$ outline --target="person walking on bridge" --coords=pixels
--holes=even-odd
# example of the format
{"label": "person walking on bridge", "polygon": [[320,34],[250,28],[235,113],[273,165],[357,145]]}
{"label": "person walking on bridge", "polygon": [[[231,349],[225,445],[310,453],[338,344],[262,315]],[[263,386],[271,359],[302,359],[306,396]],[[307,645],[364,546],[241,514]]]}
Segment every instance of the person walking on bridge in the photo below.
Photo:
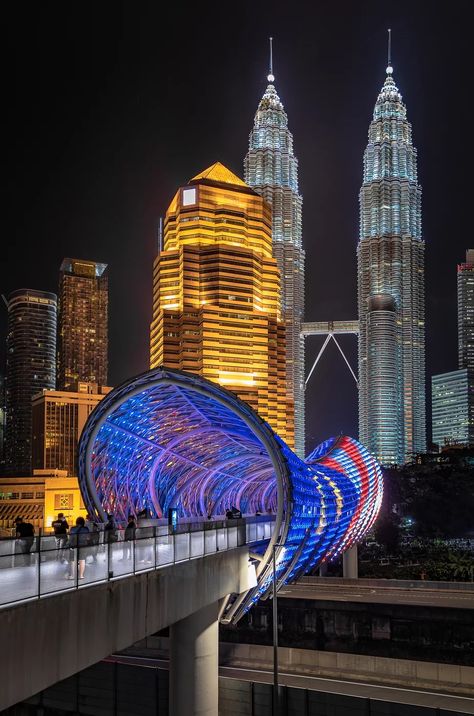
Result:
{"label": "person walking on bridge", "polygon": [[57,560],[62,562],[65,561],[65,550],[67,541],[69,525],[63,513],[58,513],[58,518],[51,523],[54,533],[57,551]]}
{"label": "person walking on bridge", "polygon": [[83,517],[78,517],[76,520],[76,524],[70,531],[69,545],[70,549],[70,571],[67,579],[74,579],[74,562],[77,561],[79,579],[84,579],[85,564],[87,553],[87,547],[89,543],[89,530],[85,525],[85,521]]}

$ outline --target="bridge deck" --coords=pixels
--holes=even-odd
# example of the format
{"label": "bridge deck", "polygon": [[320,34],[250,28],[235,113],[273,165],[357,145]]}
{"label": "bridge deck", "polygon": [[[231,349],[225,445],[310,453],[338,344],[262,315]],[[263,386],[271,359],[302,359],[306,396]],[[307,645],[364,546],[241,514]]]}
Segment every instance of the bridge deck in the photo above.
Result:
{"label": "bridge deck", "polygon": [[[104,582],[159,569],[190,560],[233,549],[254,542],[270,539],[274,524],[273,516],[260,519],[256,518],[191,525],[180,525],[180,531],[170,534],[167,526],[141,528],[142,536],[126,542],[122,529],[118,535],[120,541],[104,544],[102,532],[99,545],[74,548],[57,549],[53,537],[36,537],[31,554],[22,554],[20,540],[3,540],[0,544],[0,609],[24,601],[89,587]],[[84,563],[84,576],[80,576],[82,559]]]}

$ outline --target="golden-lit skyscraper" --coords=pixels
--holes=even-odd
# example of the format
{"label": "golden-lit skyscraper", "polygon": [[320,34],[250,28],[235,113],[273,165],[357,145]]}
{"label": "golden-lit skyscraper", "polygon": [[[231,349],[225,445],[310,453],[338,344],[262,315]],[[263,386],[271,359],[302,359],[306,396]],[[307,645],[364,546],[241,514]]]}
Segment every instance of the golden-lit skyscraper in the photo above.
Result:
{"label": "golden-lit skyscraper", "polygon": [[161,365],[196,373],[231,390],[248,403],[292,446],[294,437],[293,406],[287,403],[285,329],[280,316],[280,277],[276,261],[272,253],[272,222],[270,205],[221,163],[216,163],[195,177],[176,193],[166,213],[164,224],[163,247],[154,262],[153,291],[153,318],[151,326],[150,361],[151,369]]}

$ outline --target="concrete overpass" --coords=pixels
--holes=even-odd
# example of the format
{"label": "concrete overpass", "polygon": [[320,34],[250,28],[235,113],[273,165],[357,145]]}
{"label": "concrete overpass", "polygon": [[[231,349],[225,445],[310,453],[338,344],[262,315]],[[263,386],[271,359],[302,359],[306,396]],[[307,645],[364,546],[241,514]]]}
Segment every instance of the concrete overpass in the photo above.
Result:
{"label": "concrete overpass", "polygon": [[[205,706],[217,702],[218,636],[219,601],[232,593],[246,592],[253,585],[249,573],[249,551],[247,546],[236,546],[175,562],[120,576],[109,576],[100,582],[62,587],[58,593],[41,593],[4,606],[0,611],[0,630],[2,647],[0,651],[0,710],[17,703],[151,634],[171,625],[171,697],[173,714],[193,714],[197,703]],[[6,597],[1,585],[7,576],[5,568],[0,574],[0,596]],[[23,569],[30,569],[35,577],[40,571],[37,564]],[[20,568],[11,568],[8,572],[20,572]]]}
{"label": "concrete overpass", "polygon": [[[327,439],[302,461],[248,405],[223,388],[193,374],[162,368],[137,376],[110,392],[89,416],[79,444],[79,476],[82,495],[88,512],[101,523],[111,511],[122,525],[130,513],[138,517],[145,510],[158,524],[158,529],[138,540],[131,551],[123,545],[107,545],[103,558],[81,570],[88,555],[93,559],[95,548],[83,544],[73,556],[71,580],[62,578],[43,550],[25,558],[24,565],[8,565],[9,554],[0,572],[0,594],[6,606],[0,616],[8,703],[13,703],[56,681],[166,626],[171,626],[171,715],[217,714],[217,620],[236,623],[257,600],[269,598],[274,590],[296,579],[311,567],[344,553],[369,530],[379,511],[383,490],[380,466],[361,444],[346,435]],[[219,517],[233,506],[246,515],[271,515],[269,532],[251,537],[252,523],[240,534],[238,526],[220,526]],[[208,527],[169,534],[159,524],[172,508],[182,522],[207,522]],[[225,548],[220,547],[220,534],[225,535]],[[45,650],[40,661],[34,649]],[[13,607],[12,600],[28,600]]]}

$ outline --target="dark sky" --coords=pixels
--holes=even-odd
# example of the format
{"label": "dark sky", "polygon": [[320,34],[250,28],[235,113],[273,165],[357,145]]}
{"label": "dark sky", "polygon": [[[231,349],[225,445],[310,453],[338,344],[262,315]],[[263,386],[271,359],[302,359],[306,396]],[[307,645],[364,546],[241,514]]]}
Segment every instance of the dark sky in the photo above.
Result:
{"label": "dark sky", "polygon": [[[468,154],[472,127],[469,73],[471,62],[468,2],[253,2],[232,4],[207,2],[162,4],[157,2],[16,3],[7,23],[10,44],[8,76],[3,92],[9,120],[4,140],[11,161],[6,171],[9,185],[2,251],[1,292],[27,287],[56,291],[58,269],[64,255],[107,262],[110,270],[110,384],[116,384],[148,367],[148,327],[151,311],[152,262],[156,251],[156,224],[178,186],[218,159],[240,175],[255,110],[266,85],[268,36],[273,34],[276,87],[288,113],[300,167],[300,189],[303,195],[303,238],[306,251],[306,320],[356,318],[356,245],[358,233],[358,195],[362,174],[362,158],[375,99],[386,74],[386,27],[392,27],[394,76],[406,103],[419,159],[419,175],[423,190],[423,225],[426,244],[427,320],[427,375],[456,368],[456,263],[462,260],[473,233],[467,229]],[[309,446],[340,430],[357,436],[356,388],[333,345],[307,389]],[[315,338],[307,343],[307,371],[323,339]],[[342,339],[356,366],[355,339]],[[3,337],[7,318],[2,310],[0,329]]]}

